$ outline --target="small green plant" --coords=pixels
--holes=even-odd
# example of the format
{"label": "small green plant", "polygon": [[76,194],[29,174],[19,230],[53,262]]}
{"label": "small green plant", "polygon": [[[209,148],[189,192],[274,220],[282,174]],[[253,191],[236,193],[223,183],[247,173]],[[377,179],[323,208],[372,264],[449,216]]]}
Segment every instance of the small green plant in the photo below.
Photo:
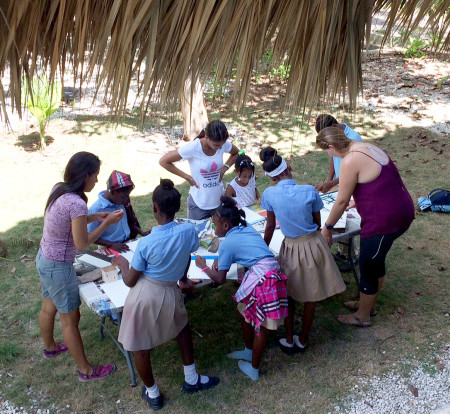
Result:
{"label": "small green plant", "polygon": [[272,69],[269,73],[269,76],[274,77],[281,78],[281,80],[285,81],[289,76],[290,71],[291,67],[289,63],[286,60],[285,62],[277,67]]}
{"label": "small green plant", "polygon": [[450,76],[446,76],[442,78],[441,79],[437,84],[437,87],[440,89],[444,83],[448,81],[449,77]]}
{"label": "small green plant", "polygon": [[415,57],[419,58],[425,56],[426,54],[425,50],[424,50],[427,46],[423,40],[418,38],[411,37],[409,38],[409,42],[407,45],[407,49],[405,53],[405,57],[408,58]]}
{"label": "small green plant", "polygon": [[45,127],[51,115],[59,108],[61,100],[62,92],[61,83],[57,81],[54,81],[52,86],[49,82],[47,77],[44,74],[33,78],[30,82],[26,78],[23,83],[22,93],[26,107],[36,118],[39,124],[40,142],[41,149],[45,148]]}

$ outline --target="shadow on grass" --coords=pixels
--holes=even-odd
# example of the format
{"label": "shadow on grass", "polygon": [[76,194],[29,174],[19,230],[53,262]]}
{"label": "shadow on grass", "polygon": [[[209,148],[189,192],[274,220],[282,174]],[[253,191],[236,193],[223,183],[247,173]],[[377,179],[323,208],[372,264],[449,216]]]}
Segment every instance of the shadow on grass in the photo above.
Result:
{"label": "shadow on grass", "polygon": [[[445,314],[449,292],[448,273],[445,262],[449,246],[444,215],[429,213],[418,215],[410,230],[395,243],[387,261],[388,276],[380,298],[378,313],[370,330],[360,330],[338,324],[335,320],[337,314],[343,312],[342,302],[354,298],[356,291],[352,275],[343,274],[348,283],[346,292],[319,303],[306,354],[287,357],[277,349],[277,333],[271,333],[261,369],[261,380],[251,384],[239,371],[236,362],[224,356],[231,351],[244,346],[232,296],[236,289],[234,281],[216,289],[206,286],[198,289],[186,302],[193,334],[197,365],[201,373],[219,375],[222,381],[217,390],[202,394],[201,399],[182,395],[179,390],[183,381],[182,364],[175,341],[157,347],[151,354],[155,377],[161,390],[169,397],[166,410],[170,412],[211,412],[219,406],[225,411],[306,412],[316,413],[331,411],[352,388],[360,375],[382,375],[393,363],[409,357],[426,358],[435,354],[428,344],[445,342]],[[124,358],[109,339],[101,342],[98,337],[98,318],[83,304],[80,328],[89,360],[116,362],[120,370],[106,383],[90,384],[89,391],[76,381],[76,367],[69,354],[52,363],[37,357],[43,350],[36,316],[41,302],[39,280],[32,261],[42,233],[43,216],[21,222],[0,236],[8,245],[10,261],[0,260],[2,302],[0,317],[5,342],[0,349],[0,370],[15,374],[8,378],[3,397],[12,399],[18,405],[29,406],[30,402],[22,391],[24,386],[47,395],[39,408],[69,406],[83,412],[99,406],[105,412],[134,412],[143,409],[138,390],[129,390],[129,377]],[[389,132],[374,141],[395,160],[403,178],[414,199],[432,188],[444,186],[446,177],[441,173],[447,158],[439,150],[448,144],[428,132],[419,134],[416,128]],[[294,179],[300,184],[316,184],[326,177],[329,159],[324,152],[312,151],[304,155],[291,158]],[[152,211],[151,193],[131,198],[143,230],[156,225]],[[262,173],[261,165],[257,164],[257,185],[261,193],[272,183]],[[181,217],[186,216],[186,202],[189,186],[185,183],[176,186],[182,195]],[[296,313],[297,330],[301,321],[302,305],[298,305]],[[224,181],[229,181],[234,177],[230,171]],[[57,323],[56,336],[61,337],[60,327]],[[91,205],[96,195],[90,194]]]}
{"label": "shadow on grass", "polygon": [[[29,152],[40,151],[40,136],[39,132],[33,132],[26,135],[22,135],[18,137],[17,141],[15,144],[16,146],[24,148],[24,149]],[[45,136],[45,141],[46,145],[50,145],[54,142],[54,138],[49,135]]]}

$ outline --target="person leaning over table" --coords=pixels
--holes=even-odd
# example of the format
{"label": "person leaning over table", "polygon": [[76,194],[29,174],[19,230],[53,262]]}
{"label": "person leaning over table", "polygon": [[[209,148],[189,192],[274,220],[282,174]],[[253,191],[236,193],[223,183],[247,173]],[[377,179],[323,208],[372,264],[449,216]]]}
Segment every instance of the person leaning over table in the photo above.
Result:
{"label": "person leaning over table", "polygon": [[[114,170],[111,174],[107,181],[107,189],[100,192],[98,196],[98,200],[89,208],[89,214],[101,212],[109,212],[117,210],[123,210],[124,214],[120,222],[110,226],[105,230],[95,242],[96,244],[111,248],[119,252],[124,252],[129,250],[126,241],[136,238],[137,234],[144,236],[151,232],[142,230],[132,207],[130,199],[130,193],[135,187],[130,175]],[[99,222],[92,222],[88,224],[88,231],[91,232],[99,226]]]}
{"label": "person leaning over table", "polygon": [[[44,358],[53,358],[69,350],[78,367],[78,376],[80,381],[87,381],[102,378],[112,374],[116,369],[115,364],[94,366],[87,360],[78,326],[80,318],[80,300],[76,274],[72,263],[78,251],[93,243],[107,227],[120,221],[123,216],[123,210],[88,214],[86,192],[90,192],[94,187],[99,173],[100,161],[96,155],[88,152],[78,152],[71,157],[65,169],[64,181],[56,184],[52,189],[45,208],[43,235],[36,260],[36,265],[40,278],[43,301],[39,317],[39,324],[45,348],[43,352]],[[65,343],[56,343],[54,337],[54,323],[57,312],[60,316]],[[101,224],[88,234],[87,224],[96,220]]]}
{"label": "person leaning over table", "polygon": [[361,277],[360,282],[360,301],[353,304],[347,303],[347,307],[355,309],[355,313],[347,315],[340,315],[336,318],[340,323],[360,327],[368,327],[372,325],[370,317],[375,311],[375,304],[384,281],[386,256],[394,241],[408,229],[414,218],[415,212],[412,199],[406,188],[394,163],[386,153],[374,145],[355,142],[347,138],[342,130],[336,127],[327,127],[320,132],[316,139],[317,146],[326,152],[329,156],[342,158],[339,189],[337,197],[328,219],[322,230],[322,234],[331,247],[332,241],[332,231],[333,227],[349,204],[350,197],[353,195],[355,206],[361,217],[360,254],[359,264]]}
{"label": "person leaning over table", "polygon": [[[346,124],[344,123],[339,123],[332,115],[326,114],[320,114],[316,119],[316,123],[315,128],[317,133],[320,133],[321,130],[327,127],[333,126],[338,128],[342,130],[346,137],[354,141],[362,142],[363,141],[359,133],[355,131]],[[341,164],[341,158],[337,157],[330,157],[329,167],[329,171],[327,179],[323,184],[316,186],[316,189],[321,192],[325,193],[329,191],[337,185],[339,185],[340,168]]]}
{"label": "person leaning over table", "polygon": [[[191,187],[187,201],[187,215],[189,219],[200,220],[211,217],[220,205],[220,198],[224,192],[222,178],[225,173],[235,161],[239,151],[237,147],[227,140],[229,135],[225,124],[218,119],[207,124],[204,130],[204,136],[200,136],[176,150],[167,153],[159,161],[160,165],[170,172],[179,176],[188,181]],[[187,174],[173,164],[183,159],[188,159],[191,175]],[[231,153],[224,165],[223,161],[223,153]]]}

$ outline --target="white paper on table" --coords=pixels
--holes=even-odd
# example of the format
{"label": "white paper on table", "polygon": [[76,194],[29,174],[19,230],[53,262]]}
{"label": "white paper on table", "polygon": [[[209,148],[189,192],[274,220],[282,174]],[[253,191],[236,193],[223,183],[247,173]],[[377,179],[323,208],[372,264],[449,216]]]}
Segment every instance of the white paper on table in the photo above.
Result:
{"label": "white paper on table", "polygon": [[264,217],[257,213],[246,207],[243,207],[243,209],[246,215],[245,218],[248,224],[252,225],[258,222],[265,220],[265,217]]}
{"label": "white paper on table", "polygon": [[127,243],[128,246],[130,250],[125,252],[120,253],[120,255],[127,259],[130,264],[133,257],[140,239],[137,239]]}
{"label": "white paper on table", "polygon": [[102,284],[101,286],[104,291],[116,308],[120,308],[123,307],[130,288],[126,286],[122,280],[119,280],[111,282]]}
{"label": "white paper on table", "polygon": [[[191,279],[210,279],[206,274],[205,272],[202,272],[200,268],[196,266],[195,261],[192,261],[188,272],[188,277]],[[237,280],[237,264],[232,264],[227,274],[227,279],[232,280]],[[213,265],[214,259],[207,259],[206,262],[207,266],[211,267]]]}
{"label": "white paper on table", "polygon": [[[325,204],[324,208],[320,211],[321,217],[321,227],[324,228],[325,224],[328,219],[332,206],[332,204],[328,204],[323,203]],[[346,225],[347,217],[347,213],[345,210],[344,212],[337,222],[333,227],[336,229],[345,229]]]}
{"label": "white paper on table", "polygon": [[273,234],[272,239],[269,245],[269,248],[277,255],[279,254],[281,247],[281,245],[285,237],[282,233],[280,229],[276,229]]}
{"label": "white paper on table", "polygon": [[89,307],[95,302],[101,300],[107,300],[107,295],[100,291],[97,285],[93,282],[87,282],[89,283],[80,284],[79,287],[79,291],[80,295],[84,301]]}

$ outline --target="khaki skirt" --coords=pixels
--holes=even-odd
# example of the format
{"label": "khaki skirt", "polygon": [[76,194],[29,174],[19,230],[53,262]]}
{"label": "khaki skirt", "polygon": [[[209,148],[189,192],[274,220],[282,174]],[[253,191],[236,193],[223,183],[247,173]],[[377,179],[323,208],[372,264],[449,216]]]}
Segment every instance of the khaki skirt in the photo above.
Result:
{"label": "khaki skirt", "polygon": [[288,278],[287,285],[287,295],[300,302],[317,302],[344,291],[346,287],[328,246],[320,232],[316,231],[312,233],[294,238],[285,237],[280,250],[279,259],[281,269]]}
{"label": "khaki skirt", "polygon": [[[279,319],[265,318],[261,325],[262,326],[269,330],[276,330],[281,326],[284,324],[284,319]],[[239,312],[244,318],[247,323],[251,322],[247,320],[244,315],[244,310],[246,306],[244,303],[240,302],[237,305],[237,309]]]}
{"label": "khaki skirt", "polygon": [[122,343],[125,350],[132,351],[147,350],[162,344],[176,337],[187,324],[188,319],[181,291],[175,282],[158,281],[142,275],[138,280],[135,286],[131,288],[125,301],[118,340]]}

